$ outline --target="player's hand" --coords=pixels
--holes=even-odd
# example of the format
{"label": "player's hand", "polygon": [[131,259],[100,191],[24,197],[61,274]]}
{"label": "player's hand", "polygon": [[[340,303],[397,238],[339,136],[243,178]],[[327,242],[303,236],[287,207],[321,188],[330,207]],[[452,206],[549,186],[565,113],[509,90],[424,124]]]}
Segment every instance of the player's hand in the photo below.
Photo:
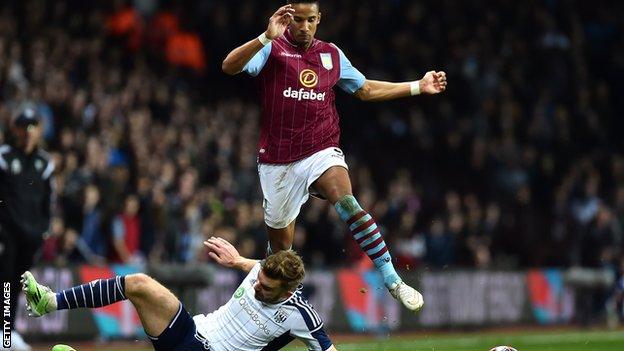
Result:
{"label": "player's hand", "polygon": [[268,27],[266,33],[266,37],[271,40],[279,37],[283,34],[293,18],[293,15],[295,11],[292,7],[293,6],[289,4],[279,8],[269,19]]}
{"label": "player's hand", "polygon": [[435,94],[443,92],[446,89],[447,85],[446,73],[442,71],[438,72],[434,71],[428,71],[420,81],[420,92],[428,94]]}
{"label": "player's hand", "polygon": [[204,241],[204,245],[210,250],[208,254],[211,258],[215,260],[219,264],[229,268],[234,268],[237,263],[237,261],[240,257],[240,255],[236,248],[230,243],[224,239],[219,237],[212,237],[206,241]]}

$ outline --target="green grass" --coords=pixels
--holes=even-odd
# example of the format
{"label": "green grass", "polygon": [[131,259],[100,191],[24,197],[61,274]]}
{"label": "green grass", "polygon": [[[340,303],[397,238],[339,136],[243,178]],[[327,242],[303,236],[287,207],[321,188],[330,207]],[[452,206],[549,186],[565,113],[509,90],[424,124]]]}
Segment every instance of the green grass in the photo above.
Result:
{"label": "green grass", "polygon": [[[339,337],[332,338],[338,351],[400,351],[404,350],[417,351],[487,351],[494,346],[505,345],[513,346],[519,351],[624,351],[624,330],[614,331],[525,331],[494,331],[463,333],[452,333],[444,334],[437,332],[433,334],[417,333],[410,335],[394,336],[384,339],[374,339],[364,336]],[[148,344],[141,342],[133,344],[126,343],[106,344],[80,343],[73,345],[79,351],[95,350],[118,351],[146,351],[151,350]],[[307,349],[301,344],[294,343],[284,351],[303,351]],[[46,344],[35,347],[35,351],[49,351],[52,346]]]}
{"label": "green grass", "polygon": [[[424,335],[411,337],[394,337],[384,340],[336,343],[337,349],[341,351],[357,350],[362,351],[372,350],[379,351],[383,350],[392,351],[406,350],[417,351],[486,351],[495,346],[506,345],[515,347],[519,351],[624,351],[624,331],[587,331],[585,332],[542,332],[500,333],[488,332],[484,334],[477,333],[467,334],[439,335],[430,336]],[[285,349],[290,351],[297,350],[305,350],[305,348],[296,346]]]}

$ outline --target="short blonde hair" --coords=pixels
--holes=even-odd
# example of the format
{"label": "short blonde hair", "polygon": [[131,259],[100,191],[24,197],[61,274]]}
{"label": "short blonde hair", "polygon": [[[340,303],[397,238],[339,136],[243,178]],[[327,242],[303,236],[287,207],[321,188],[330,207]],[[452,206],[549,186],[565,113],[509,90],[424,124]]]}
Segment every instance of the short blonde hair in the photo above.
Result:
{"label": "short blonde hair", "polygon": [[305,271],[303,262],[300,256],[293,250],[283,250],[269,256],[262,262],[261,267],[264,273],[268,278],[280,280],[285,288],[291,291],[295,290],[303,280],[305,276]]}

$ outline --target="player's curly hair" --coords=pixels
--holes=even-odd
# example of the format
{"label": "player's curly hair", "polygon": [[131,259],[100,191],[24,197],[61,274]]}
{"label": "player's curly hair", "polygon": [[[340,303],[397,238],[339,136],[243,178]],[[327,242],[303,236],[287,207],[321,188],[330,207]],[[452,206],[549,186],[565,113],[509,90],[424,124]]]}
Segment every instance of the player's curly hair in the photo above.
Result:
{"label": "player's curly hair", "polygon": [[300,256],[293,250],[283,250],[269,256],[262,262],[261,267],[265,275],[270,278],[280,280],[289,291],[294,291],[304,279],[305,271],[303,262]]}

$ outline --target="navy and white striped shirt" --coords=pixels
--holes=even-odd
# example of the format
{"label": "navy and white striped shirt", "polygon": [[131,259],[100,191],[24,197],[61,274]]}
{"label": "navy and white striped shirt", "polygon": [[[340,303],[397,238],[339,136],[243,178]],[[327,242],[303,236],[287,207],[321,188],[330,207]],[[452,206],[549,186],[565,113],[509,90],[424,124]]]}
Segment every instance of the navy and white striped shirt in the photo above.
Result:
{"label": "navy and white striped shirt", "polygon": [[253,287],[258,278],[261,267],[259,262],[250,272],[227,303],[214,312],[206,315],[198,315],[194,317],[198,333],[205,337],[214,351],[240,350],[278,350],[294,339],[299,339],[307,346],[308,350],[321,351],[329,349],[332,343],[323,328],[323,320],[305,298],[300,291],[293,293],[289,299],[277,304],[267,304],[256,299]]}

